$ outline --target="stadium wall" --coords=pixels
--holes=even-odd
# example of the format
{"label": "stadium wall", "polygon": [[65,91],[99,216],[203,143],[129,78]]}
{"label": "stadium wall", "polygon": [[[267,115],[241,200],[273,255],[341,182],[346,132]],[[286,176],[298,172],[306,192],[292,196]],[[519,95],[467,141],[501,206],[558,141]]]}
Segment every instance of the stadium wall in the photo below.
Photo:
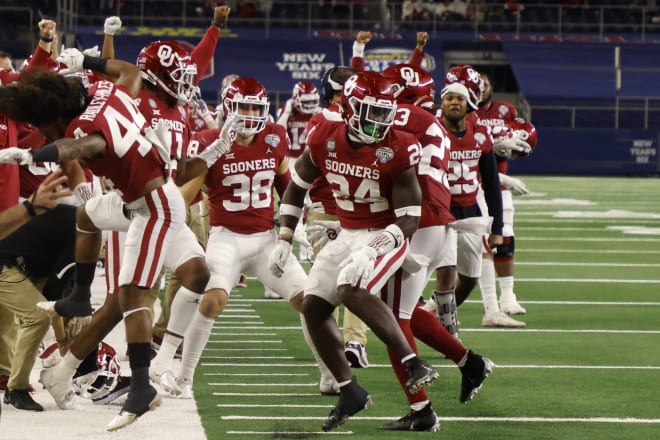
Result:
{"label": "stadium wall", "polygon": [[[219,85],[223,76],[232,73],[258,78],[270,92],[272,112],[289,95],[294,83],[304,78],[319,83],[324,71],[332,65],[347,65],[350,61],[353,37],[349,31],[316,31],[275,29],[264,39],[264,31],[255,29],[230,29],[223,32],[211,68],[200,84],[202,95],[208,102],[216,102]],[[598,128],[566,129],[553,127],[533,118],[540,135],[538,148],[531,157],[510,163],[512,172],[520,174],[629,175],[657,175],[660,169],[657,151],[659,134],[657,130]],[[574,42],[508,42],[502,44],[525,98],[575,99],[576,95],[584,99],[611,99],[614,95],[613,44]],[[640,75],[658,75],[654,65],[660,57],[660,45],[631,44],[622,46],[621,66],[633,70],[635,74],[625,77],[621,94],[634,95],[655,92],[660,95],[660,82],[640,79]],[[206,29],[186,28],[125,28],[117,37],[116,56],[121,59],[134,60],[141,49],[156,38],[173,39],[187,43],[192,48],[201,38]],[[381,70],[391,65],[407,61],[415,44],[415,32],[378,33],[364,54],[368,70]],[[440,85],[444,74],[445,64],[443,38],[435,38],[427,44],[424,66]],[[99,28],[80,28],[77,34],[81,47],[89,47],[102,44],[103,36]],[[457,42],[455,33],[450,44],[455,49]],[[484,43],[492,50],[492,41]]]}

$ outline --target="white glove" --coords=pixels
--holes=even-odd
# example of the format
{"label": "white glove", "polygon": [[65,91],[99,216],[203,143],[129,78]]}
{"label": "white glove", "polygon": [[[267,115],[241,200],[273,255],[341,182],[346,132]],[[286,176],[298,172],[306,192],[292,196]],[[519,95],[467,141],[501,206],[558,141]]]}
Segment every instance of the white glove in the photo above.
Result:
{"label": "white glove", "polygon": [[79,184],[74,188],[74,194],[78,202],[82,205],[88,200],[94,197],[91,183],[87,182],[83,182]]}
{"label": "white glove", "polygon": [[64,69],[59,72],[62,75],[66,75],[83,71],[84,54],[76,48],[67,48],[61,52],[57,59],[57,61],[62,63],[66,65],[68,69]]}
{"label": "white glove", "polygon": [[528,194],[529,192],[524,182],[520,179],[513,177],[500,173],[499,175],[500,179],[500,183],[514,195],[517,196]]}
{"label": "white glove", "polygon": [[196,90],[193,96],[192,101],[195,105],[195,110],[198,115],[203,118],[205,115],[209,114],[209,109],[207,104],[202,98],[201,94],[201,90],[196,86]]}
{"label": "white glove", "polygon": [[268,259],[268,266],[272,274],[277,277],[281,277],[284,272],[284,268],[291,252],[292,245],[287,241],[279,239],[276,245],[271,252]]}
{"label": "white glove", "polygon": [[307,238],[306,228],[303,222],[298,222],[293,235],[293,240],[299,243],[303,247],[311,248],[311,245]]}
{"label": "white glove", "polygon": [[94,57],[99,57],[101,56],[101,52],[99,49],[98,45],[96,45],[92,47],[84,50],[81,52],[85,55],[91,56]]}
{"label": "white glove", "polygon": [[30,165],[34,164],[33,157],[30,149],[24,149],[16,147],[8,147],[10,148],[0,149],[0,163],[9,164]]}
{"label": "white glove", "polygon": [[356,287],[365,288],[374,270],[374,264],[377,257],[378,253],[372,246],[364,246],[352,254],[341,262],[339,267],[345,271],[345,276],[350,285]]}
{"label": "white glove", "polygon": [[337,236],[341,229],[339,221],[333,220],[318,220],[313,222],[313,224],[307,227],[307,237],[310,243],[312,243],[314,247],[323,247],[328,241],[336,239]]}
{"label": "white glove", "polygon": [[497,155],[508,159],[527,155],[531,153],[532,149],[528,143],[522,140],[513,138],[503,138],[496,141],[493,145],[493,150]]}
{"label": "white glove", "polygon": [[210,168],[217,160],[221,156],[231,150],[232,144],[236,137],[236,132],[235,128],[238,118],[233,112],[225,121],[218,138],[196,157],[198,157],[206,162],[207,167]]}
{"label": "white glove", "polygon": [[104,28],[104,33],[107,35],[113,35],[121,28],[122,24],[121,19],[116,16],[112,16],[105,19]]}

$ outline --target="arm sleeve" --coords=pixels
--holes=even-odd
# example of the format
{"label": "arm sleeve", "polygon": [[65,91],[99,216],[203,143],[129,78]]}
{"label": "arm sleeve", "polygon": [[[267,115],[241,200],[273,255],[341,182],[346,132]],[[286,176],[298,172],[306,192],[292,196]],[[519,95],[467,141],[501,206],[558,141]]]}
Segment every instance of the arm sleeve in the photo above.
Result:
{"label": "arm sleeve", "polygon": [[214,55],[220,35],[220,30],[211,24],[207,29],[203,37],[193,50],[192,49],[191,57],[197,65],[198,72],[195,84],[197,85],[201,79],[201,75],[208,67],[213,59]]}
{"label": "arm sleeve", "polygon": [[38,67],[47,67],[48,60],[50,59],[50,53],[46,51],[39,46],[37,46],[29,63],[25,68],[26,72],[33,68]]}
{"label": "arm sleeve", "polygon": [[488,206],[489,214],[493,217],[493,221],[491,233],[497,235],[502,235],[503,227],[503,222],[502,199],[498,171],[494,153],[493,154],[492,150],[487,153],[483,154],[479,162],[480,173],[482,178],[482,183],[485,199]]}
{"label": "arm sleeve", "polygon": [[424,58],[424,52],[416,49],[415,48],[412,52],[409,60],[408,63],[416,67],[421,68],[421,64]]}
{"label": "arm sleeve", "polygon": [[350,67],[356,72],[361,72],[365,70],[364,59],[361,57],[354,57],[351,59],[351,63]]}
{"label": "arm sleeve", "polygon": [[288,171],[284,174],[276,174],[274,182],[276,190],[281,200],[288,185],[291,179],[290,176],[290,172]]}

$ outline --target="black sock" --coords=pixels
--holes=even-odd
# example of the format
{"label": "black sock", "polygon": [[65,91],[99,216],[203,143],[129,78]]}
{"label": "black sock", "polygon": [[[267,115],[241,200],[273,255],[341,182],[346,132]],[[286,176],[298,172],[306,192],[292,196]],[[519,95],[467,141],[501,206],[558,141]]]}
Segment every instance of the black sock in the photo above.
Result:
{"label": "black sock", "polygon": [[76,263],[74,278],[74,286],[70,295],[70,299],[74,301],[88,302],[91,295],[91,286],[95,273],[96,267],[96,263]]}
{"label": "black sock", "polygon": [[131,388],[135,389],[144,387],[149,385],[149,369],[151,353],[151,343],[129,343],[128,348],[129,364],[132,372],[131,379]]}

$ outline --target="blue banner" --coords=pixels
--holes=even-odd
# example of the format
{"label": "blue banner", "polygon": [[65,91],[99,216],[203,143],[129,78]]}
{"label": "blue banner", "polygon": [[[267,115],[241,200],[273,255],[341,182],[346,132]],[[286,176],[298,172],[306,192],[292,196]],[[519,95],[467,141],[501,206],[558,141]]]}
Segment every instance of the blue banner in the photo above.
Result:
{"label": "blue banner", "polygon": [[660,172],[660,166],[658,158],[658,132],[654,130],[598,129],[558,129],[537,127],[539,135],[538,145],[529,157],[509,161],[510,174],[550,174],[643,176],[656,175]]}

